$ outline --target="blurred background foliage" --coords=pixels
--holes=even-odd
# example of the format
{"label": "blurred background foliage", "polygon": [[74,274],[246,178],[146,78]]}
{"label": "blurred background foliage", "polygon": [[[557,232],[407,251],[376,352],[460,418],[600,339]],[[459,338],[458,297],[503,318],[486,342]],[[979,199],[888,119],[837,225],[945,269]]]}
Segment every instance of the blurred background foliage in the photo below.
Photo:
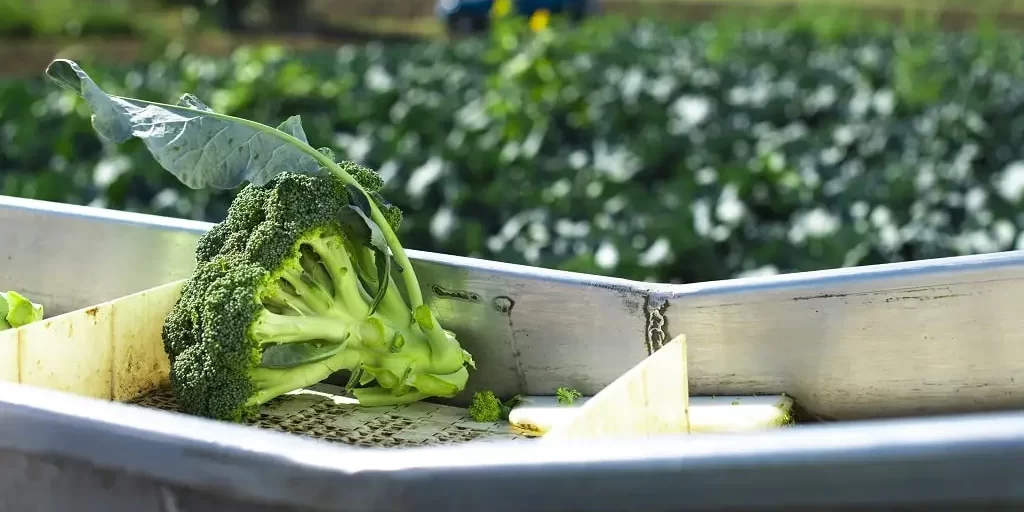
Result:
{"label": "blurred background foliage", "polygon": [[381,171],[389,198],[406,210],[401,236],[409,248],[644,280],[695,282],[755,274],[812,270],[1024,248],[1024,39],[1015,31],[1016,4],[975,2],[973,11],[929,4],[930,8],[772,4],[755,9],[729,1],[641,0],[602,3],[602,14],[575,24],[556,16],[503,17],[479,35],[448,37],[432,14],[432,2],[377,0],[274,2],[0,0],[0,194],[210,221],[222,220],[234,191],[190,191],[160,168],[137,140],[117,147],[98,140],[83,102],[40,77],[53,56],[75,57],[109,92],[165,102],[192,91],[218,111],[275,125],[291,114],[301,115],[312,143]]}

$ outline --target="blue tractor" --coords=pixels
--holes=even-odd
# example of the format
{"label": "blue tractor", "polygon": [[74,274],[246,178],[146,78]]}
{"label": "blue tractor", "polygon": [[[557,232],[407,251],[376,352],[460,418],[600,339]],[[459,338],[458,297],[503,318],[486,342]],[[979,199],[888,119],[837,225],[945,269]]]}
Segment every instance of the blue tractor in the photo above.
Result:
{"label": "blue tractor", "polygon": [[[437,16],[446,24],[450,33],[467,33],[486,29],[490,19],[490,13],[495,0],[438,0],[436,7]],[[578,21],[589,15],[595,14],[598,9],[598,0],[512,0],[512,9],[515,14],[528,17],[540,10],[546,10],[553,15],[566,15],[574,21]]]}

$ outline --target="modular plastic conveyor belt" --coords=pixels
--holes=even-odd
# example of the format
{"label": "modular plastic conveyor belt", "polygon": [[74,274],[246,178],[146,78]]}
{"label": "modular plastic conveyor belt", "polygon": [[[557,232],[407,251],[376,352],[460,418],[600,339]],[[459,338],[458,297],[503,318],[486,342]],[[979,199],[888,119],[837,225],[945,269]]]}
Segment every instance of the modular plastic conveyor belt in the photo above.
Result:
{"label": "modular plastic conveyor belt", "polygon": [[[685,335],[691,396],[785,394],[795,399],[800,417],[820,423],[742,433],[537,442],[437,415],[453,443],[430,444],[410,430],[362,439],[337,426],[345,414],[330,393],[301,398],[318,414],[336,411],[331,427],[305,420],[304,411],[281,409],[260,428],[210,421],[173,412],[173,398],[157,393],[140,398],[146,407],[13,383],[0,383],[0,510],[279,511],[346,510],[574,511],[593,512],[706,510],[1024,510],[1024,425],[1024,345],[1021,341],[1024,253],[1016,252],[685,285],[641,283],[412,251],[426,299],[486,370],[476,374],[467,393],[488,388],[500,394],[544,395],[565,384],[593,396],[678,336]],[[196,241],[209,224],[0,196],[0,288],[15,288],[47,305],[48,315],[59,315],[170,283],[190,275]],[[69,345],[66,372],[80,370]],[[114,381],[109,390],[108,397],[121,392]]]}
{"label": "modular plastic conveyor belt", "polygon": [[[343,388],[327,384],[321,384],[274,400],[265,407],[262,415],[246,424],[256,427],[299,435],[316,439],[360,447],[389,448],[455,444],[484,440],[524,440],[522,436],[515,435],[507,426],[497,423],[476,423],[467,418],[464,409],[424,402],[403,406],[363,408],[356,406],[354,399],[343,397]],[[170,390],[162,389],[137,398],[130,402],[144,407],[175,412],[180,410]]]}

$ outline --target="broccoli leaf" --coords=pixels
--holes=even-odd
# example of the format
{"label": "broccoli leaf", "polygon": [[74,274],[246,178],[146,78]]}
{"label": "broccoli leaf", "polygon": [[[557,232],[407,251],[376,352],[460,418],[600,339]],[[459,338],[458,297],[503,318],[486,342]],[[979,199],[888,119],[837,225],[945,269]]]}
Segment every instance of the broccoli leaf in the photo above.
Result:
{"label": "broccoli leaf", "polygon": [[17,328],[41,321],[43,318],[43,308],[42,304],[37,304],[28,299],[23,295],[16,292],[7,292],[6,294],[0,293],[0,302],[4,302],[6,310],[5,318],[8,326]]}
{"label": "broccoli leaf", "polygon": [[267,347],[262,354],[260,366],[267,368],[289,368],[325,360],[339,353],[346,347],[347,343],[338,343],[318,345],[307,343],[289,343]]}
{"label": "broccoli leaf", "polygon": [[11,325],[7,323],[6,318],[9,308],[8,304],[3,293],[0,293],[0,330],[10,329]]}
{"label": "broccoli leaf", "polygon": [[320,172],[321,168],[308,143],[299,116],[291,116],[276,129],[256,122],[217,113],[193,95],[187,93],[174,105],[108,95],[73,61],[58,58],[46,68],[46,75],[60,86],[73,91],[83,97],[93,112],[92,121],[94,128],[102,137],[120,144],[134,136],[142,140],[159,164],[190,188],[232,189],[246,182],[262,185],[281,172],[288,171],[312,174]]}
{"label": "broccoli leaf", "polygon": [[369,213],[370,209],[369,200],[365,194],[355,187],[348,185],[346,189],[350,197],[349,210],[358,218],[359,222],[347,222],[348,226],[363,226],[367,229],[352,233],[354,239],[374,252],[375,266],[377,271],[376,282],[377,289],[370,306],[370,314],[374,313],[383,299],[387,290],[391,273],[392,256],[382,230],[370,217]]}
{"label": "broccoli leaf", "polygon": [[[262,186],[284,171],[313,175],[318,175],[325,170],[340,177],[349,186],[357,182],[330,157],[330,152],[321,152],[309,145],[298,116],[290,117],[275,129],[260,123],[215,112],[192,94],[185,94],[173,105],[108,95],[73,60],[55,59],[47,66],[45,74],[60,87],[73,91],[84,99],[92,111],[92,125],[101,137],[116,143],[123,143],[133,137],[139,138],[162,167],[191,189],[233,189],[246,183]],[[417,279],[405,252],[390,226],[386,227],[387,218],[365,194],[360,194],[366,201],[357,214],[372,220],[369,239],[377,250],[382,246],[389,249],[383,253],[387,260],[382,273],[394,268],[404,275],[405,288],[413,307],[422,304],[423,300]],[[381,287],[387,289],[388,280],[378,280]],[[374,256],[380,262],[381,254]]]}

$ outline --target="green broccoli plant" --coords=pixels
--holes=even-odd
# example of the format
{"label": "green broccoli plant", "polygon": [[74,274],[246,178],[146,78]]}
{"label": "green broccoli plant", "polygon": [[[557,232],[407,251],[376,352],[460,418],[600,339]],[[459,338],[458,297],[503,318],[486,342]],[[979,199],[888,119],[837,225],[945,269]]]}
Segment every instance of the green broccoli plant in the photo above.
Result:
{"label": "green broccoli plant", "polygon": [[502,419],[508,419],[511,409],[523,402],[523,398],[519,395],[514,396],[508,400],[502,402],[493,391],[487,390],[475,392],[468,412],[473,421],[486,423],[498,421]]}
{"label": "green broccoli plant", "polygon": [[[396,235],[403,214],[380,195],[383,182],[377,173],[353,163],[338,163],[330,151],[311,148],[297,115],[276,128],[216,113],[192,95],[184,95],[176,106],[107,95],[73,61],[55,60],[46,70],[49,78],[81,95],[93,111],[93,126],[103,138],[121,143],[134,136],[141,139],[159,163],[190,188],[232,188],[247,183],[231,203],[227,217],[203,236],[196,249],[197,265],[165,322],[163,332],[173,390],[182,409],[187,413],[232,421],[250,420],[261,406],[275,397],[316,383],[341,370],[350,371],[349,389],[361,405],[372,406],[408,403],[430,397],[453,397],[465,389],[473,359],[423,302],[418,279]],[[407,299],[391,275],[401,274]]]}
{"label": "green broccoli plant", "polygon": [[42,320],[44,315],[44,309],[42,305],[34,303],[19,293],[14,291],[9,291],[5,293],[0,291],[0,331],[19,327]]}
{"label": "green broccoli plant", "polygon": [[565,387],[560,387],[556,389],[556,398],[559,403],[563,405],[571,405],[582,396],[580,392],[574,389]]}

